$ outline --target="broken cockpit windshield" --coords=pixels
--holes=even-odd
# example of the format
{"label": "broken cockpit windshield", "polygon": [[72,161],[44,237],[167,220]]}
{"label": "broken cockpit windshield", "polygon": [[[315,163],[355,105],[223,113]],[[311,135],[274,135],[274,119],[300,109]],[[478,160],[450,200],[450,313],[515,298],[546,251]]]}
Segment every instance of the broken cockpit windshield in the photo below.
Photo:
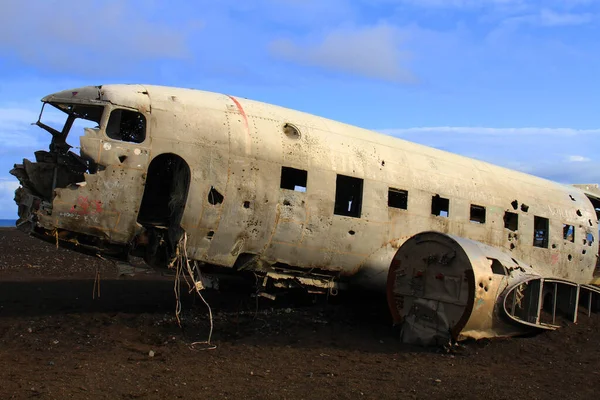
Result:
{"label": "broken cockpit windshield", "polygon": [[103,106],[60,103],[44,103],[40,116],[36,124],[47,131],[52,135],[52,141],[49,150],[64,154],[72,148],[77,146],[67,143],[67,138],[72,143],[78,143],[80,137],[83,133],[85,128],[90,128],[98,129],[100,124],[104,108]]}
{"label": "broken cockpit windshield", "polygon": [[[72,184],[83,182],[85,173],[96,167],[91,160],[70,150],[75,147],[67,142],[67,137],[72,144],[78,142],[86,127],[98,128],[104,110],[103,106],[60,103],[45,103],[36,124],[50,133],[52,137],[49,147],[49,151],[41,150],[35,152],[35,163],[25,159],[22,164],[16,164],[11,173],[18,178],[23,188],[27,189],[27,196],[31,196],[48,201],[53,200],[55,188],[65,188]],[[20,219],[27,215],[20,212]]]}

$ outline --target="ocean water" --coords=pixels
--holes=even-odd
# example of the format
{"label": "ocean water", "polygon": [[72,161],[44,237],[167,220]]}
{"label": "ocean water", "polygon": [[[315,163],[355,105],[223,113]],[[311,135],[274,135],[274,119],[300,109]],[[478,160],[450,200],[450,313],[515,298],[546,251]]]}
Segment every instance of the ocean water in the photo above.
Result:
{"label": "ocean water", "polygon": [[15,227],[16,220],[14,219],[0,219],[0,227]]}

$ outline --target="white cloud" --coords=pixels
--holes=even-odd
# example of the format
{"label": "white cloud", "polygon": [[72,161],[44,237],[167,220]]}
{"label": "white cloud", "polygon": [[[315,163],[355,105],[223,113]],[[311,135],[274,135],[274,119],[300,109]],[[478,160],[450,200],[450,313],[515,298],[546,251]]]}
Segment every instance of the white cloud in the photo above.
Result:
{"label": "white cloud", "polygon": [[502,23],[505,27],[515,27],[521,25],[528,25],[544,27],[574,26],[587,24],[593,21],[596,17],[591,13],[580,13],[558,12],[548,9],[542,9],[535,13],[517,16],[505,19]]}
{"label": "white cloud", "polygon": [[14,191],[20,186],[16,178],[8,177],[0,177],[0,219],[17,219],[17,207],[14,201]]}
{"label": "white cloud", "polygon": [[448,8],[478,8],[490,6],[496,6],[519,5],[524,3],[524,0],[400,0],[400,2],[416,6],[425,7]]}
{"label": "white cloud", "polygon": [[7,126],[12,127],[19,126],[25,123],[31,123],[36,122],[39,114],[34,112],[29,109],[20,108],[14,107],[5,107],[0,109],[0,121],[5,127]]}
{"label": "white cloud", "polygon": [[600,183],[600,162],[576,163],[546,162],[535,164],[529,162],[528,168],[525,172],[561,183],[568,184],[582,183],[587,184],[596,184]]}
{"label": "white cloud", "polygon": [[[41,101],[23,101],[4,104],[0,104],[0,147],[4,148],[21,148],[46,147],[50,141],[50,134],[42,129],[34,125],[39,118],[42,105]],[[45,106],[42,118],[42,122],[56,129],[60,130],[64,124],[67,117],[65,113],[52,106]],[[71,132],[76,131],[73,127]]]}
{"label": "white cloud", "polygon": [[6,55],[16,55],[27,64],[38,67],[72,73],[99,74],[130,69],[139,62],[154,59],[176,59],[186,57],[188,53],[186,42],[187,34],[196,27],[180,21],[179,26],[170,26],[164,23],[152,20],[147,16],[145,3],[140,8],[129,1],[118,2],[113,0],[104,2],[76,1],[68,0],[60,1],[9,0],[3,2],[0,17],[0,49]]}
{"label": "white cloud", "polygon": [[555,0],[554,2],[560,5],[565,7],[570,8],[581,6],[587,6],[593,4],[599,4],[600,2],[599,0]]}
{"label": "white cloud", "polygon": [[578,155],[571,155],[567,157],[567,160],[570,162],[588,162],[592,160],[590,158]]}
{"label": "white cloud", "polygon": [[18,181],[14,178],[6,178],[2,177],[4,178],[0,178],[0,192],[5,192],[7,191],[12,193],[20,186]]}
{"label": "white cloud", "polygon": [[476,9],[490,8],[501,9],[507,12],[511,10],[515,11],[527,9],[531,10],[546,7],[554,7],[562,9],[569,9],[585,7],[600,3],[600,0],[506,0],[369,0],[384,2],[392,4],[407,4],[413,6],[425,8],[435,8]]}
{"label": "white cloud", "polygon": [[386,24],[381,24],[374,26],[351,29],[340,29],[329,32],[321,40],[307,44],[297,44],[290,40],[283,39],[274,41],[270,44],[271,54],[282,59],[303,65],[319,67],[331,70],[341,71],[363,76],[397,82],[412,83],[416,80],[414,75],[405,67],[410,57],[407,53],[401,50],[403,35],[399,29]]}
{"label": "white cloud", "polygon": [[420,127],[403,129],[386,129],[380,131],[406,140],[499,165],[563,183],[583,182],[588,183],[600,183],[600,162],[596,150],[600,145],[600,129],[546,128],[438,127]]}
{"label": "white cloud", "polygon": [[538,21],[540,25],[549,27],[560,26],[575,25],[579,25],[586,24],[592,21],[595,17],[590,13],[583,13],[579,14],[573,13],[561,13],[557,12],[547,9],[542,9],[538,17]]}
{"label": "white cloud", "polygon": [[222,9],[227,9],[236,13],[243,13],[244,19],[252,18],[258,16],[262,21],[267,20],[270,25],[281,24],[294,27],[303,26],[303,27],[318,26],[325,24],[331,25],[347,20],[352,19],[356,17],[356,0],[263,0],[244,1],[234,0],[220,0],[219,2],[209,1],[203,7],[212,7]]}
{"label": "white cloud", "polygon": [[18,107],[9,106],[7,107],[0,107],[0,146],[4,148],[8,147],[12,148],[17,147],[37,147],[42,143],[40,134],[34,130],[42,131],[37,128],[32,127],[31,124],[37,121],[39,114],[29,109]]}
{"label": "white cloud", "polygon": [[529,127],[515,128],[472,127],[454,127],[442,126],[440,127],[422,127],[391,129],[383,129],[378,131],[386,134],[396,136],[409,135],[417,133],[431,133],[479,135],[499,135],[503,136],[526,135],[554,135],[563,136],[586,135],[600,135],[600,129],[584,129],[562,128]]}

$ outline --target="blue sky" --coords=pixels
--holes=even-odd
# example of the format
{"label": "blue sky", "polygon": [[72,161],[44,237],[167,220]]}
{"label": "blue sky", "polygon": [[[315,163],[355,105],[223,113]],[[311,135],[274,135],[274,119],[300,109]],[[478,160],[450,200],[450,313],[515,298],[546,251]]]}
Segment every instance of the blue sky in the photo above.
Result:
{"label": "blue sky", "polygon": [[250,98],[297,109],[506,166],[565,183],[600,183],[600,18],[600,0],[311,0],[131,1],[52,1],[4,0],[0,17],[0,218],[14,218],[17,213],[12,194],[18,183],[8,173],[13,164],[48,146],[48,134],[30,124],[36,120],[43,95],[68,88],[109,83],[144,83],[198,88]]}

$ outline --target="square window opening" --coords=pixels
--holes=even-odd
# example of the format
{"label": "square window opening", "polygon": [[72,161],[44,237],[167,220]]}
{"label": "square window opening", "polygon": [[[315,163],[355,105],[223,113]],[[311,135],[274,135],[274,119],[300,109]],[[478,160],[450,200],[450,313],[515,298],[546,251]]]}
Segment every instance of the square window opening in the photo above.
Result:
{"label": "square window opening", "polygon": [[563,224],[563,239],[572,242],[576,241],[575,240],[575,232],[574,227],[573,225]]}
{"label": "square window opening", "polygon": [[504,228],[514,232],[518,230],[518,214],[511,212],[506,211],[504,215]]}
{"label": "square window opening", "polygon": [[443,198],[438,195],[432,196],[432,202],[431,211],[432,215],[444,217],[449,217],[449,199]]}
{"label": "square window opening", "polygon": [[112,139],[129,142],[140,143],[145,140],[146,132],[146,119],[144,115],[138,112],[122,109],[116,109],[111,112],[106,129],[106,135]]}
{"label": "square window opening", "polygon": [[407,209],[408,195],[408,191],[393,188],[389,188],[388,193],[388,207],[402,209]]}
{"label": "square window opening", "polygon": [[361,216],[363,189],[363,179],[342,175],[337,175],[334,214],[358,218]]}
{"label": "square window opening", "polygon": [[544,248],[548,248],[549,228],[549,219],[542,217],[534,216],[534,235],[533,246],[538,247]]}
{"label": "square window opening", "polygon": [[470,221],[473,222],[483,224],[486,222],[486,211],[485,207],[476,205],[471,205],[470,208]]}
{"label": "square window opening", "polygon": [[306,192],[307,184],[307,171],[293,168],[289,167],[282,166],[281,175],[281,179],[280,188],[285,189],[292,190],[302,192]]}

